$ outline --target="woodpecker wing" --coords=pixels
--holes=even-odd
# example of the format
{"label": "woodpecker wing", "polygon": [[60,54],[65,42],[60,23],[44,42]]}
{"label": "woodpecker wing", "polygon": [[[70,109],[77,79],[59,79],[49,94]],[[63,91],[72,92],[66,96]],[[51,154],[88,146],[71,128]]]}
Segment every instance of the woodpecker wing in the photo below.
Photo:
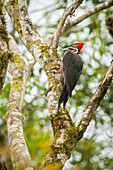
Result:
{"label": "woodpecker wing", "polygon": [[63,61],[63,66],[64,76],[65,84],[66,84],[69,96],[71,97],[72,91],[77,83],[78,81],[82,70],[83,64],[82,60],[79,54],[76,54],[71,52],[67,52],[64,56]]}

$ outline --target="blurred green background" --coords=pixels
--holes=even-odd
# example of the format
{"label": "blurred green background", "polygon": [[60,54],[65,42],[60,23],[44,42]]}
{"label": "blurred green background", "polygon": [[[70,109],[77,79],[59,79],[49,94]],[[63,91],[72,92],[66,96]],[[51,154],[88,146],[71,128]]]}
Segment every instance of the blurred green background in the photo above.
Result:
{"label": "blurred green background", "polygon": [[[61,57],[65,54],[59,51],[60,48],[65,47],[75,42],[84,42],[85,44],[81,54],[84,64],[82,74],[78,83],[73,93],[72,99],[68,100],[67,107],[76,126],[80,120],[85,109],[91,97],[102,80],[113,58],[113,40],[109,33],[105,24],[105,21],[108,17],[113,16],[113,6],[100,12],[90,17],[79,24],[67,30],[60,39],[59,43],[58,52]],[[72,153],[71,158],[66,163],[64,170],[76,169],[87,170],[113,170],[113,83],[112,83],[106,95],[102,101],[82,139],[81,139]],[[49,148],[53,134],[52,132],[47,103],[47,89],[48,85],[47,81],[47,77],[43,70],[37,62],[32,70],[27,84],[22,114],[26,117],[23,125],[25,138],[28,147],[32,158],[32,165],[36,168],[38,164],[42,161]],[[49,36],[53,35],[57,27],[59,21],[64,9],[74,1],[68,0],[50,0],[46,1],[36,0],[32,1],[28,0],[28,9],[31,20],[37,28],[45,43]],[[12,77],[8,72],[7,77],[0,99],[0,149],[1,159],[6,162],[9,169],[13,169],[10,158],[10,153],[8,145],[7,132],[7,128],[5,119],[6,107],[8,100],[10,89],[10,85]],[[26,49],[20,40],[19,36],[12,25],[10,18],[6,14],[7,29],[15,39],[24,58],[27,63],[32,57],[30,53]],[[75,17],[70,18],[72,20],[80,16],[93,7],[107,1],[101,0],[85,0],[75,13]]]}

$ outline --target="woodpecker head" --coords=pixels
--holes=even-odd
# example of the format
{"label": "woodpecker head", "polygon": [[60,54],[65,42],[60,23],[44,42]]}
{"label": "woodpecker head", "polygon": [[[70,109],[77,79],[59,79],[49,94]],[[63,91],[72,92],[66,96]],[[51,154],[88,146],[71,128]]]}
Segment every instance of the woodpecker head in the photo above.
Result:
{"label": "woodpecker head", "polygon": [[81,50],[83,47],[84,43],[75,43],[66,48],[60,50],[66,51],[70,51],[70,52],[78,54]]}

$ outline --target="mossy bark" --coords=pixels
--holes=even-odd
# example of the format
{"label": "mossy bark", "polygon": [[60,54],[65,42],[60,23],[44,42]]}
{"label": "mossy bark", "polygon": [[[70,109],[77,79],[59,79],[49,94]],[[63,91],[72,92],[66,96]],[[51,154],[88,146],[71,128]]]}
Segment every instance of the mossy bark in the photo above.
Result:
{"label": "mossy bark", "polygon": [[6,28],[6,24],[4,15],[3,10],[3,5],[1,1],[0,2],[0,95],[1,93],[5,79],[7,69],[8,63],[8,61],[11,56],[9,52],[8,45],[8,39],[9,41],[8,34]]}
{"label": "mossy bark", "polygon": [[[66,13],[65,17],[62,23],[61,21],[58,30],[57,28],[56,34],[53,39],[50,46],[46,44],[42,43],[39,33],[36,30],[29,18],[27,11],[26,1],[20,0],[7,0],[4,4],[5,8],[9,15],[12,20],[13,24],[18,32],[22,41],[29,51],[39,63],[43,68],[48,76],[48,96],[47,94],[48,106],[54,135],[52,143],[50,147],[50,151],[47,155],[42,167],[44,170],[44,167],[48,168],[49,167],[60,169],[62,168],[66,161],[70,156],[72,151],[78,140],[80,140],[89,124],[94,113],[100,102],[105,94],[111,82],[113,75],[113,66],[111,66],[102,83],[100,88],[97,89],[98,93],[95,93],[93,98],[92,98],[90,103],[86,109],[80,122],[76,128],[68,112],[64,114],[62,107],[57,114],[57,106],[58,100],[61,90],[63,86],[63,75],[61,70],[60,72],[60,58],[57,53],[57,49],[56,49],[61,33],[61,26],[65,23],[66,17],[69,15]],[[23,117],[21,113],[27,78],[27,75],[25,74],[26,66],[23,59],[18,51],[13,51],[14,62],[12,63],[12,67],[14,71],[13,74],[13,78],[7,110],[6,116],[8,127],[9,143],[11,148],[12,158],[13,165],[15,169],[24,169],[29,166],[30,161],[30,156],[24,139],[22,127],[22,121]],[[72,6],[64,11],[71,15],[68,10],[69,9],[71,13],[76,8]],[[78,2],[77,7],[83,1],[77,1],[73,3]],[[103,87],[106,90],[102,91]],[[27,154],[25,159],[24,154]]]}
{"label": "mossy bark", "polygon": [[11,71],[13,79],[12,80],[11,88],[10,92],[9,99],[7,106],[7,111],[6,116],[8,131],[8,139],[11,152],[11,157],[13,165],[13,169],[19,170],[22,169],[22,170],[26,168],[30,167],[31,160],[30,156],[26,143],[24,139],[23,129],[22,125],[23,121],[23,115],[21,114],[23,103],[25,92],[26,85],[27,79],[26,65],[23,59],[13,38],[10,37],[9,44],[9,48],[10,50],[13,54],[13,62],[10,63],[12,71]]}

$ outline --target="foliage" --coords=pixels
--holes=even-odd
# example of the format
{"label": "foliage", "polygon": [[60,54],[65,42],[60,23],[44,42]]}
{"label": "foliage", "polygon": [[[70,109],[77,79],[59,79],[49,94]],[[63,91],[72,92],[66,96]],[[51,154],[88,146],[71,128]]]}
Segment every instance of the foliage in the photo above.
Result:
{"label": "foliage", "polygon": [[[94,15],[74,27],[79,31],[71,33],[72,28],[70,28],[70,34],[66,34],[61,38],[59,44],[59,48],[64,47],[76,41],[83,41],[86,45],[81,53],[84,63],[84,67],[79,81],[73,93],[73,97],[68,102],[67,107],[70,112],[75,124],[77,124],[81,117],[84,109],[86,108],[88,102],[103,78],[109,66],[112,59],[113,51],[113,42],[111,38],[105,25],[105,20],[113,14],[112,7]],[[112,148],[113,116],[112,114],[113,110],[113,84],[112,84],[106,96],[102,102],[93,119],[83,139],[79,142],[77,146],[73,152],[71,157],[64,168],[66,170],[79,164],[81,168],[87,169],[88,170],[113,169],[113,159]],[[47,102],[46,98],[47,94],[47,78],[44,72],[37,63],[33,68],[27,84],[25,98],[24,100],[23,113],[25,117],[24,124],[23,123],[25,139],[29,148],[33,161],[32,163],[35,168],[39,162],[40,163],[48,150],[48,146],[50,145],[50,140],[52,137],[52,132],[50,124],[49,115],[47,107]],[[30,15],[31,19],[37,14],[37,18],[34,22],[40,32],[45,40],[46,41],[49,36],[54,33],[60,19],[62,13],[66,6],[70,4],[73,1],[61,0],[55,0],[53,4],[53,2],[49,5],[37,10],[33,11],[32,5],[33,1],[30,1],[29,6]],[[10,90],[10,81],[8,78],[5,85],[0,98],[0,130],[1,128],[0,137],[0,149],[7,144],[7,137],[5,118],[6,107]],[[76,12],[75,17],[86,12],[87,8],[92,7],[106,1],[102,0],[93,1],[86,0]],[[22,42],[18,41],[19,47],[24,49],[22,52],[27,63],[30,57],[26,57],[28,53],[21,43]],[[59,52],[60,56],[63,56],[63,53]],[[15,36],[15,39],[18,39],[18,36]]]}

